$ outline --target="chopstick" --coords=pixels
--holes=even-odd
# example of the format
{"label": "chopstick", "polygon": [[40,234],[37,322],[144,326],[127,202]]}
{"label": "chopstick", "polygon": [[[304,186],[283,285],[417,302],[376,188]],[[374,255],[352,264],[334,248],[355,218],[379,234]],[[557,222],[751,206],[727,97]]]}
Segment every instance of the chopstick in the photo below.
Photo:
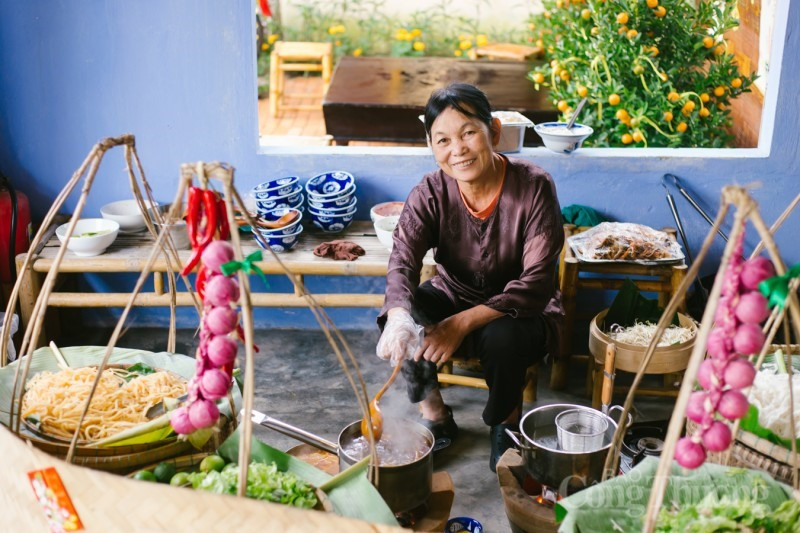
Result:
{"label": "chopstick", "polygon": [[59,366],[63,369],[69,368],[69,365],[60,350],[52,340],[49,345],[57,361]]}

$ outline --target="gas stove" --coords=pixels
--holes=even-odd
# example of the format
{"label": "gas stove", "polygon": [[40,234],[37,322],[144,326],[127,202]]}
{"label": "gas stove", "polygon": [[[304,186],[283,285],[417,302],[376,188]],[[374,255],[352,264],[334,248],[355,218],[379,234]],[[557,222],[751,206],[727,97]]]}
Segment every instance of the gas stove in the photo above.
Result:
{"label": "gas stove", "polygon": [[628,428],[624,437],[620,457],[620,465],[619,469],[621,474],[627,473],[647,456],[659,456],[663,449],[669,420],[634,423]]}

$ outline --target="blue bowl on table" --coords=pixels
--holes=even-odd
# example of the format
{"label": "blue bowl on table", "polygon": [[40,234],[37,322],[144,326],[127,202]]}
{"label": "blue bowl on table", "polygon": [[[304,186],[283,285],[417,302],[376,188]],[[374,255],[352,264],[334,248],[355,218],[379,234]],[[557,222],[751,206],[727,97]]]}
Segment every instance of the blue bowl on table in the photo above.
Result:
{"label": "blue bowl on table", "polygon": [[288,251],[296,245],[303,230],[301,225],[296,227],[296,231],[291,234],[280,234],[282,235],[267,234],[261,230],[257,230],[261,239],[256,238],[256,243],[262,248],[267,249],[260,240],[264,240],[269,248],[276,253],[280,253]]}
{"label": "blue bowl on table", "polygon": [[309,215],[313,225],[327,233],[337,233],[342,231],[348,227],[355,217],[356,211],[355,207],[352,211],[337,215],[331,215],[314,213],[309,208]]}
{"label": "blue bowl on table", "polygon": [[308,206],[317,209],[335,209],[348,207],[353,203],[355,196],[355,187],[349,191],[342,195],[328,199],[319,199],[318,197],[308,196]]}
{"label": "blue bowl on table", "polygon": [[305,189],[308,194],[310,199],[317,201],[324,201],[348,194],[355,190],[355,179],[350,173],[343,171],[331,171],[313,176],[305,185]]}
{"label": "blue bowl on table", "polygon": [[256,199],[255,203],[257,211],[262,214],[275,209],[282,208],[296,208],[302,205],[304,200],[304,196],[302,192],[302,187],[298,184],[289,194],[278,197],[273,197],[266,199]]}
{"label": "blue bowl on table", "polygon": [[286,207],[272,210],[259,215],[259,218],[267,222],[274,222],[278,220],[283,216],[291,212],[296,212],[297,214],[296,218],[290,223],[283,227],[271,229],[259,225],[258,228],[259,233],[266,235],[287,235],[295,233],[299,227],[304,213],[300,209]]}
{"label": "blue bowl on table", "polygon": [[255,199],[268,199],[272,197],[277,197],[284,196],[291,192],[298,183],[299,177],[295,176],[291,176],[276,179],[264,182],[254,187],[250,192]]}
{"label": "blue bowl on table", "polygon": [[353,195],[350,202],[346,205],[342,207],[319,207],[309,204],[308,208],[310,213],[321,215],[335,215],[344,214],[356,210],[357,198]]}

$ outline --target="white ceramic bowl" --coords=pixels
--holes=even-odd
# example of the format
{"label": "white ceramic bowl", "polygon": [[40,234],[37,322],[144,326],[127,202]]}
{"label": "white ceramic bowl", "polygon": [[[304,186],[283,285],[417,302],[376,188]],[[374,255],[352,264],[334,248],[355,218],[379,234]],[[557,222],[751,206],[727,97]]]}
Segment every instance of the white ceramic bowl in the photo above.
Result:
{"label": "white ceramic bowl", "polygon": [[374,205],[370,210],[370,217],[373,222],[374,223],[383,218],[391,216],[399,216],[401,213],[405,203],[401,201],[392,201],[390,202],[385,202]]}
{"label": "white ceramic bowl", "polygon": [[593,129],[588,126],[576,123],[570,131],[566,127],[567,123],[563,122],[547,122],[534,125],[534,130],[542,139],[546,147],[552,151],[559,153],[569,154],[581,147],[583,141],[593,133]]}
{"label": "white ceramic bowl", "polygon": [[[137,201],[133,199],[113,202],[105,205],[100,209],[101,214],[104,219],[112,220],[118,223],[120,232],[125,233],[131,233],[140,231],[146,228],[145,220],[143,215],[140,211]],[[149,209],[152,205],[148,200],[144,200],[145,207]]]}
{"label": "white ceramic bowl", "polygon": [[381,218],[374,222],[374,228],[379,241],[390,251],[393,249],[393,233],[399,219],[399,215],[393,215]]}
{"label": "white ceramic bowl", "polygon": [[[186,227],[186,223],[182,218],[169,225],[169,234],[177,250],[190,249],[191,246]],[[165,220],[171,206],[171,204],[157,206],[148,210],[148,214],[156,228],[157,232],[161,233],[161,225],[156,220],[154,213],[155,209],[161,214],[162,220]],[[180,212],[184,213],[183,207]]]}
{"label": "white ceramic bowl", "polygon": [[[112,244],[118,235],[120,226],[116,221],[99,218],[90,218],[88,219],[81,219],[77,222],[72,237],[68,240],[67,245],[68,250],[79,256],[95,256],[104,252],[108,246]],[[66,239],[66,234],[69,223],[59,226],[56,230],[56,235],[62,244]]]}

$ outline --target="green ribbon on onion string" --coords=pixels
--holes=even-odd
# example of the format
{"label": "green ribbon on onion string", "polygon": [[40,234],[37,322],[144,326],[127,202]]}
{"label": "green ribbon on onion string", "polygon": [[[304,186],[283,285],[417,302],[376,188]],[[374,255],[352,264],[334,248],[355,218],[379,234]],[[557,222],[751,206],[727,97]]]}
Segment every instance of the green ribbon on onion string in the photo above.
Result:
{"label": "green ribbon on onion string", "polygon": [[772,277],[761,282],[758,287],[760,291],[768,300],[768,304],[771,308],[777,306],[782,309],[789,294],[789,283],[794,278],[800,277],[800,262],[788,270],[785,274]]}
{"label": "green ribbon on onion string", "polygon": [[220,265],[220,269],[224,275],[229,276],[241,269],[244,272],[248,274],[258,274],[264,283],[269,287],[265,274],[255,263],[263,260],[262,252],[258,250],[246,256],[242,261],[233,260]]}

